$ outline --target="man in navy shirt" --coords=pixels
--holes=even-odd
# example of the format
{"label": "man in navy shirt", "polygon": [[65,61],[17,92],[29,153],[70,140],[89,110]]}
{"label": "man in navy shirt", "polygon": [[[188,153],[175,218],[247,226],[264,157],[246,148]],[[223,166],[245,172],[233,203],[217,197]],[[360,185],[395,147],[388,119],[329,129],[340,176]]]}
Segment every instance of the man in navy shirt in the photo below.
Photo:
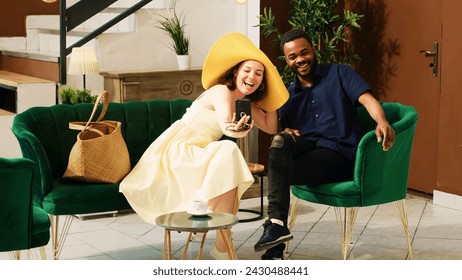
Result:
{"label": "man in navy shirt", "polygon": [[268,175],[268,219],[263,226],[265,231],[254,247],[255,251],[267,250],[261,259],[270,259],[281,258],[285,247],[283,243],[293,238],[287,226],[287,222],[290,203],[290,184],[307,184],[312,185],[352,179],[356,150],[361,136],[356,106],[363,105],[377,124],[376,131],[377,141],[382,143],[383,150],[387,151],[392,145],[395,139],[394,131],[388,122],[381,106],[371,93],[371,89],[363,79],[349,66],[340,64],[317,64],[315,57],[315,51],[308,35],[302,30],[295,29],[287,32],[282,36],[281,45],[287,64],[297,74],[289,89],[290,99],[280,108],[279,115],[281,132],[273,137],[269,152]]}

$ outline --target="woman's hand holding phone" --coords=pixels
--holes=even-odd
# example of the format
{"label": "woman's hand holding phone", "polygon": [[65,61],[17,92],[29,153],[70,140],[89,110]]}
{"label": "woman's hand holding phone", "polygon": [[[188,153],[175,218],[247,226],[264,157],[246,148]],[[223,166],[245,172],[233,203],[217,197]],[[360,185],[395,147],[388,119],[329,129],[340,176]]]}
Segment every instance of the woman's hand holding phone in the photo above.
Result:
{"label": "woman's hand holding phone", "polygon": [[232,131],[235,132],[241,132],[249,130],[253,127],[253,121],[251,117],[251,105],[249,100],[245,99],[237,99],[236,102],[236,113],[234,113],[233,118],[233,123],[236,124],[232,126],[228,126],[227,129]]}

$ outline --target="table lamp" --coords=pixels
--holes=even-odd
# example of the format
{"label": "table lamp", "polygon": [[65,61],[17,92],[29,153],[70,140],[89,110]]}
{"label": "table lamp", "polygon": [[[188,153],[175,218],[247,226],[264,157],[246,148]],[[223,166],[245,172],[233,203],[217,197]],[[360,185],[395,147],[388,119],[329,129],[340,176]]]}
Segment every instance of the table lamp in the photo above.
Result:
{"label": "table lamp", "polygon": [[99,67],[95,52],[93,48],[85,47],[76,47],[72,49],[70,61],[68,70],[68,74],[79,75],[83,75],[83,87],[86,91],[86,80],[85,76],[88,74],[99,74]]}

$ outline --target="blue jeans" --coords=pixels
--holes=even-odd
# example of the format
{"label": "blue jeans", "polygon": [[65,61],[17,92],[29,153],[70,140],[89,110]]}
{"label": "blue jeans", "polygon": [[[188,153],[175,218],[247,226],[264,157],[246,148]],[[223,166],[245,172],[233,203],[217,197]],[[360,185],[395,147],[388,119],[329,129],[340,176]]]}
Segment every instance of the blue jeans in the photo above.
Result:
{"label": "blue jeans", "polygon": [[288,214],[290,205],[290,187],[292,184],[311,185],[317,185],[330,182],[349,180],[353,179],[354,160],[350,160],[345,158],[339,153],[330,149],[319,147],[316,141],[308,140],[302,137],[293,136],[283,133],[279,133],[273,137],[269,151],[268,174],[268,214],[269,218],[276,218],[282,221],[287,225]]}

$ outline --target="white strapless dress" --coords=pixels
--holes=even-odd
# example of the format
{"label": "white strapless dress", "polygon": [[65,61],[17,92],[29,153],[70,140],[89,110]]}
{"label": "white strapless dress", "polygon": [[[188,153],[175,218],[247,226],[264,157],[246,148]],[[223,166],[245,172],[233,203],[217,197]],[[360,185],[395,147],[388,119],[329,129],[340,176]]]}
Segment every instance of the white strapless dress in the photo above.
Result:
{"label": "white strapless dress", "polygon": [[155,218],[162,214],[179,211],[188,211],[193,199],[210,199],[238,187],[238,199],[252,185],[254,179],[240,150],[235,142],[228,140],[219,140],[223,135],[217,120],[215,111],[205,108],[199,101],[194,101],[182,118],[174,123],[150,145],[131,172],[124,178],[120,185],[120,190],[125,196],[132,207],[142,219],[149,223],[155,224]]}

